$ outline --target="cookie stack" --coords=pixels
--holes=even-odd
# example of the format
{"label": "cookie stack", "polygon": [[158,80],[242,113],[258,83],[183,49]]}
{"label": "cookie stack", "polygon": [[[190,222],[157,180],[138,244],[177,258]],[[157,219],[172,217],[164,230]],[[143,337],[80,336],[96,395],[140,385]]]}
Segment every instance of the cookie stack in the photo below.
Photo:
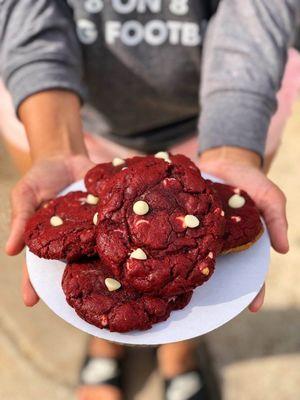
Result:
{"label": "cookie stack", "polygon": [[263,230],[258,211],[248,195],[239,189],[205,180],[194,163],[185,156],[160,152],[153,156],[135,157],[128,159],[114,159],[112,163],[98,164],[85,175],[86,192],[73,192],[50,201],[43,205],[28,222],[25,232],[25,242],[34,254],[49,259],[66,259],[67,265],[63,276],[62,285],[67,301],[84,320],[98,327],[120,332],[149,329],[153,324],[167,319],[172,311],[180,309],[187,305],[194,289],[209,279],[213,273],[217,256],[221,254],[245,249],[258,239]]}

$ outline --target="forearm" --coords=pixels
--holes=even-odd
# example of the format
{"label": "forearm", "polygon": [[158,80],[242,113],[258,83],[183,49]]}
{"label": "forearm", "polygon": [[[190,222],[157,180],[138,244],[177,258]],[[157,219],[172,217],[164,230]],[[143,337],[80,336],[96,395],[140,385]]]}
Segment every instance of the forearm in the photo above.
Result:
{"label": "forearm", "polygon": [[24,125],[30,146],[32,160],[35,161],[45,158],[57,156],[64,156],[80,154],[86,154],[86,150],[83,139],[83,134],[80,113],[80,102],[78,96],[72,92],[61,90],[52,90],[35,94],[27,98],[21,105],[19,109],[19,115],[21,120]]}

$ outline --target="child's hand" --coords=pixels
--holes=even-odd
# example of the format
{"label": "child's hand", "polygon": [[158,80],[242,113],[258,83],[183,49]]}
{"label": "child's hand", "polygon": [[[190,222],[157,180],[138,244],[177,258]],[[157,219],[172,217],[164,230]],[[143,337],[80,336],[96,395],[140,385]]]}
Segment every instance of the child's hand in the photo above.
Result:
{"label": "child's hand", "polygon": [[[203,153],[200,160],[200,166],[201,170],[224,179],[227,183],[238,187],[248,192],[255,202],[262,214],[267,226],[273,249],[280,253],[287,253],[289,248],[287,232],[288,226],[286,216],[286,199],[284,194],[275,184],[271,182],[259,168],[260,160],[256,154],[244,149],[232,148],[221,148],[219,149],[213,149]],[[263,287],[258,295],[249,306],[250,311],[255,312],[259,310],[263,304],[265,288]]]}
{"label": "child's hand", "polygon": [[[11,196],[11,206],[12,212],[11,229],[9,237],[6,244],[6,251],[8,255],[15,255],[21,252],[24,247],[23,233],[27,221],[43,201],[48,200],[56,196],[60,190],[73,182],[82,178],[87,170],[94,165],[85,155],[74,155],[72,156],[57,156],[37,161],[24,177],[20,180],[12,191]],[[29,280],[26,266],[24,266],[24,274],[22,287],[24,303],[28,306],[34,306],[38,301],[38,297],[34,291]]]}

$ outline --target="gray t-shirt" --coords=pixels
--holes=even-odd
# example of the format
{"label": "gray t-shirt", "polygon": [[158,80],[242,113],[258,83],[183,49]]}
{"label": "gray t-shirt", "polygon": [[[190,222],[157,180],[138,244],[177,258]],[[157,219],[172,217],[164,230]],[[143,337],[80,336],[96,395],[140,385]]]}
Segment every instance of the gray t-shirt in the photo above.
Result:
{"label": "gray t-shirt", "polygon": [[[57,88],[72,90],[98,110],[104,121],[103,134],[118,142],[149,152],[165,148],[195,131],[201,108],[201,116],[198,128],[201,134],[201,150],[226,145],[245,147],[263,155],[266,134],[271,116],[276,107],[276,93],[280,85],[286,59],[287,49],[292,39],[299,15],[300,0],[222,0],[215,16],[211,20],[217,1],[210,0],[73,0],[5,0],[0,3],[0,73],[12,95],[17,110],[23,100],[37,92]],[[200,77],[202,83],[199,97]]]}

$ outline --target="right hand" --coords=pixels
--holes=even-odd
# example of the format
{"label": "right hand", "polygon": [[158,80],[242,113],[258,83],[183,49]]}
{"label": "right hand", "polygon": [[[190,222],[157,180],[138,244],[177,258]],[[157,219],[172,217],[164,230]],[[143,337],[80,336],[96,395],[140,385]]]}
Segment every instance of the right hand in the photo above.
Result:
{"label": "right hand", "polygon": [[[12,213],[10,234],[6,244],[6,253],[11,256],[19,254],[25,246],[23,236],[26,223],[41,203],[54,197],[64,188],[73,182],[82,178],[88,169],[95,165],[84,155],[75,155],[67,156],[54,156],[37,161],[21,180],[14,187],[11,194],[11,207]],[[22,291],[24,304],[31,307],[36,304],[39,299],[30,282],[26,266],[25,264],[23,271],[23,276]]]}
{"label": "right hand", "polygon": [[[248,150],[240,148],[235,148],[225,147],[221,148],[210,149],[203,153],[200,159],[200,166],[201,170],[221,178],[227,183],[245,190],[252,197],[260,211],[265,221],[274,250],[283,254],[287,253],[289,249],[288,236],[288,226],[286,214],[286,198],[282,191],[272,182],[267,177],[259,168],[260,162],[259,156]],[[265,284],[261,290],[249,306],[250,312],[256,312],[260,310],[264,302],[265,290]]]}

